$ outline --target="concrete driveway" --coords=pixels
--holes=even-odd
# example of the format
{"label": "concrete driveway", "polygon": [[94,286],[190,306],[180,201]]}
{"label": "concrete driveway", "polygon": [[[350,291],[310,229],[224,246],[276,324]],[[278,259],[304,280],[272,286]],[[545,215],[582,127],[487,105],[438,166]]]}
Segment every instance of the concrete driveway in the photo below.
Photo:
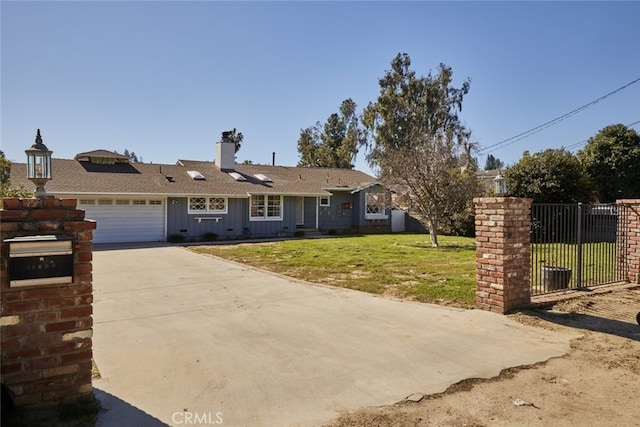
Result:
{"label": "concrete driveway", "polygon": [[149,248],[103,250],[99,245],[94,253],[94,359],[103,377],[93,383],[104,410],[97,426],[215,425],[236,426],[311,426],[329,422],[343,411],[398,402],[415,393],[429,394],[443,391],[452,384],[468,378],[496,376],[505,368],[536,363],[568,352],[571,336],[521,325],[499,315],[476,310],[460,310],[425,304],[395,301],[363,293],[296,281],[173,246]]}

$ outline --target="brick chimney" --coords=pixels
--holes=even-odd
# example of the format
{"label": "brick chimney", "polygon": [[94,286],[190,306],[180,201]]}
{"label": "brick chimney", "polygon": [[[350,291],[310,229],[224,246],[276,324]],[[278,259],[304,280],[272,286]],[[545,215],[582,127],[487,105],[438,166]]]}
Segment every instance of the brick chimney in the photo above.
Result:
{"label": "brick chimney", "polygon": [[235,144],[230,140],[229,136],[230,132],[226,131],[222,133],[222,140],[216,143],[216,150],[215,165],[221,170],[235,170]]}

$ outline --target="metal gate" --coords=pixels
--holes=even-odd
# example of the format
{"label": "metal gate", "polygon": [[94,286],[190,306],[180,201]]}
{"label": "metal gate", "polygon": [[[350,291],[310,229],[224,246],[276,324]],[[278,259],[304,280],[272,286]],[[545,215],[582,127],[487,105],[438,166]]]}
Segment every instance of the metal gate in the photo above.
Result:
{"label": "metal gate", "polygon": [[532,204],[531,243],[531,294],[536,295],[569,289],[588,287],[622,281],[625,276],[626,265],[618,262],[619,246],[625,243],[620,240],[624,234],[620,232],[620,227],[624,225],[625,210],[623,205],[609,204],[579,204]]}

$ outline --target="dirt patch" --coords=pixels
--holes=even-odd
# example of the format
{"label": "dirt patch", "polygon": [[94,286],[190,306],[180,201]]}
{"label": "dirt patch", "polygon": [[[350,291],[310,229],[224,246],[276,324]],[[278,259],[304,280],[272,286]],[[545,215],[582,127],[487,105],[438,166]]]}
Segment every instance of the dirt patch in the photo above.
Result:
{"label": "dirt patch", "polygon": [[500,376],[488,380],[472,379],[453,385],[443,393],[421,397],[413,395],[411,399],[391,406],[367,408],[343,415],[329,425],[333,427],[360,426],[546,426],[580,426],[584,425],[615,426],[640,425],[640,406],[637,401],[640,394],[640,328],[634,316],[640,311],[640,288],[578,298],[560,303],[545,310],[530,311],[509,315],[513,320],[533,326],[560,331],[569,329],[584,334],[580,338],[573,340],[569,354],[535,365],[510,369],[502,372]]}

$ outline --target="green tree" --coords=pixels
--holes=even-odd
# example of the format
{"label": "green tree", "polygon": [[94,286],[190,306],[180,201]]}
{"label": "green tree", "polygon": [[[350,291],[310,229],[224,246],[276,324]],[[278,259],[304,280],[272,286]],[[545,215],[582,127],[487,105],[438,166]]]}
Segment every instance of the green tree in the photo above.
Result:
{"label": "green tree", "polygon": [[31,197],[32,192],[28,191],[22,184],[18,187],[13,187],[11,184],[10,175],[12,164],[5,156],[4,152],[0,149],[0,208],[2,205],[2,199],[6,197],[23,197],[21,198]]}
{"label": "green tree", "polygon": [[502,169],[504,166],[504,162],[497,158],[491,154],[490,153],[487,157],[484,168],[484,170],[491,170]]}
{"label": "green tree", "polygon": [[332,113],[323,126],[318,122],[315,126],[302,129],[298,143],[298,151],[300,155],[298,166],[326,167],[350,169],[354,168],[354,162],[360,146],[366,144],[366,134],[359,124],[359,119],[356,113],[357,104],[350,98],[342,102],[339,113]]}
{"label": "green tree", "polygon": [[382,181],[388,185],[406,191],[430,231],[432,246],[438,246],[437,232],[454,217],[467,209],[472,197],[482,194],[481,186],[474,173],[473,162],[469,162],[470,144],[470,131],[463,126],[458,116],[461,109],[464,96],[468,93],[470,82],[467,78],[459,89],[452,86],[452,69],[444,64],[440,65],[435,75],[430,72],[426,77],[418,77],[410,68],[411,61],[407,54],[398,54],[391,63],[392,69],[379,79],[380,93],[375,103],[369,103],[363,114],[363,123],[373,134],[367,159],[371,166],[377,168]]}
{"label": "green tree", "polygon": [[122,155],[128,158],[130,162],[135,163],[143,163],[142,158],[143,157],[138,157],[132,150],[130,153],[128,149],[125,149],[123,154]]}
{"label": "green tree", "polygon": [[522,158],[514,165],[507,168],[504,173],[509,195],[517,197],[524,197],[533,198],[536,203],[562,203],[585,202],[592,200],[592,185],[575,155],[563,149],[550,149],[530,155],[528,151],[524,152]]}
{"label": "green tree", "polygon": [[584,149],[578,152],[577,156],[584,169],[594,183],[598,200],[602,202],[611,202],[621,198],[640,198],[640,135],[636,131],[621,124],[606,126],[593,137],[589,139]]}
{"label": "green tree", "polygon": [[239,151],[241,147],[241,143],[243,142],[244,138],[243,134],[241,132],[237,132],[236,128],[232,128],[234,129],[228,131],[228,135],[229,141],[234,143],[235,145],[235,154]]}
{"label": "green tree", "polygon": [[10,181],[11,162],[5,158],[4,152],[0,149],[0,184],[4,186],[4,185],[9,183]]}

